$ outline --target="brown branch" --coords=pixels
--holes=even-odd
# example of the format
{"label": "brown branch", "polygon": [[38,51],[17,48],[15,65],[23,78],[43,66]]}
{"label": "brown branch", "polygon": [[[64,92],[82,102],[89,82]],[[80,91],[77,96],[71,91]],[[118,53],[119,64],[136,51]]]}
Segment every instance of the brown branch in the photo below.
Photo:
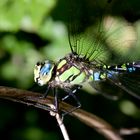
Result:
{"label": "brown branch", "polygon": [[[50,109],[50,107],[53,103],[53,97],[47,96],[47,98],[42,98],[42,94],[37,93],[29,91],[17,89],[16,88],[12,88],[1,86],[0,87],[0,98],[7,99],[12,101],[21,103],[43,109],[43,110],[52,111],[54,111]],[[120,135],[110,124],[106,122],[102,119],[92,114],[81,109],[78,109],[69,114],[75,117],[81,121],[85,124],[93,128],[100,133],[106,137],[107,139],[112,140],[122,140],[122,139]],[[60,105],[60,110],[66,112],[72,108],[73,106],[70,105],[63,102],[60,102],[59,107]]]}

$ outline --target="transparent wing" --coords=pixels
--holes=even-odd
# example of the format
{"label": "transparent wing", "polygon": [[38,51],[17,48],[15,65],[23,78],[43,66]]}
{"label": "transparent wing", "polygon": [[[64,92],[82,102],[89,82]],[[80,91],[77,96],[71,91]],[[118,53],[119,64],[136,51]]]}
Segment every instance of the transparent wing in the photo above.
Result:
{"label": "transparent wing", "polygon": [[140,72],[135,72],[127,74],[122,74],[115,78],[116,79],[111,78],[111,79],[109,78],[105,80],[96,82],[97,81],[91,82],[90,83],[90,84],[93,88],[97,90],[97,92],[104,96],[105,97],[109,99],[116,100],[122,95],[122,90],[134,97],[140,100]]}
{"label": "transparent wing", "polygon": [[[112,79],[108,79],[117,86],[119,87],[131,95],[138,99],[140,99],[140,62],[138,61],[134,63],[133,66],[130,67],[129,70],[132,69],[134,70],[130,72],[131,71],[127,72],[128,71],[119,74],[115,76],[117,77],[115,78],[113,77]],[[117,80],[114,80],[115,79]]]}
{"label": "transparent wing", "polygon": [[109,99],[114,100],[120,99],[119,98],[122,94],[120,93],[122,93],[120,89],[119,87],[118,89],[118,86],[114,84],[114,83],[109,80],[103,80],[105,81],[91,82],[89,83],[97,92],[98,93]]}
{"label": "transparent wing", "polygon": [[[105,79],[103,79],[99,81],[94,81],[89,83],[93,88],[97,90],[97,92],[98,92],[105,97],[109,99],[116,100],[122,95],[122,93],[121,95],[122,91],[119,87],[118,89],[119,82],[120,83],[117,73],[115,75],[115,72],[112,76],[112,72],[111,72],[107,70],[106,71],[106,75],[109,75],[107,74],[111,75],[111,76]],[[105,71],[104,72],[105,74]]]}
{"label": "transparent wing", "polygon": [[[111,58],[111,61],[114,55],[115,57],[118,52],[119,56],[119,59],[121,54],[128,52],[130,49],[134,47],[137,39],[137,35],[135,29],[132,25],[122,18],[117,18],[110,16],[107,15],[105,11],[103,11],[99,13],[99,17],[98,18],[94,18],[94,24],[90,25],[84,27],[85,22],[81,23],[75,21],[70,24],[69,29],[69,41],[72,53],[78,54],[79,56],[91,61],[95,61],[98,63],[102,63],[100,62],[107,63]],[[104,5],[107,6],[103,9],[106,10],[110,8],[109,3],[108,3]],[[86,16],[85,19],[86,21]]]}
{"label": "transparent wing", "polygon": [[118,85],[119,87],[131,95],[138,99],[140,99],[140,70],[139,72],[135,72],[127,74],[120,75],[119,78],[121,84]]}

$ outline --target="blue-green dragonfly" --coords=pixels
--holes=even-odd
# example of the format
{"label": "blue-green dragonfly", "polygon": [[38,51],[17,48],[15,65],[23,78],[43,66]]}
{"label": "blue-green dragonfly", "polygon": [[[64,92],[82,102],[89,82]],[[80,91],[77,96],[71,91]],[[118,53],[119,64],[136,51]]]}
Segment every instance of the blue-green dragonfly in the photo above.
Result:
{"label": "blue-green dragonfly", "polygon": [[[102,27],[104,26],[104,22],[101,22],[96,30],[92,29],[93,28],[88,29],[87,34],[82,35],[76,34],[71,33],[74,28],[75,31],[76,26],[70,26],[69,35],[69,42],[71,53],[65,56],[56,63],[47,59],[43,62],[39,62],[35,65],[34,72],[34,78],[35,82],[41,86],[47,85],[47,91],[45,96],[47,96],[48,91],[50,88],[54,89],[55,103],[56,110],[58,110],[58,105],[56,88],[60,88],[64,90],[67,94],[62,100],[66,100],[70,95],[76,100],[77,104],[76,108],[79,108],[81,106],[80,102],[75,96],[76,91],[82,88],[83,83],[87,82],[99,92],[108,97],[110,97],[105,90],[101,90],[101,86],[107,83],[111,85],[115,85],[137,98],[140,99],[139,93],[140,85],[136,88],[133,86],[135,81],[140,82],[140,77],[138,73],[140,72],[140,62],[124,63],[117,65],[106,65],[104,61],[106,56],[107,48],[103,46],[103,45],[109,37],[117,32],[118,28],[114,31],[108,34],[109,35],[104,35],[105,31]],[[88,39],[88,46],[86,43],[85,39]],[[112,21],[105,18],[104,21]],[[105,29],[109,30],[110,26]],[[112,22],[108,25],[112,26]],[[97,35],[93,36],[94,32]],[[116,96],[110,98],[116,98]]]}

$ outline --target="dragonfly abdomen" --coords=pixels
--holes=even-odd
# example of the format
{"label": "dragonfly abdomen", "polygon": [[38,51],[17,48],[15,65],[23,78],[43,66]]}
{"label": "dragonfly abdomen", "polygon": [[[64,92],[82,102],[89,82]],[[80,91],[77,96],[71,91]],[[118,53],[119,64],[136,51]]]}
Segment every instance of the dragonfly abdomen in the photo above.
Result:
{"label": "dragonfly abdomen", "polygon": [[140,71],[140,62],[134,62],[130,63],[126,63],[119,65],[111,66],[107,66],[107,69],[110,70],[116,71],[120,73],[125,72],[129,73],[134,72]]}
{"label": "dragonfly abdomen", "polygon": [[133,62],[131,63],[126,63],[118,65],[114,65],[110,66],[105,65],[99,70],[93,73],[93,77],[94,81],[106,80],[104,79],[109,78],[113,78],[120,74],[127,73],[129,73],[140,72],[140,62]]}

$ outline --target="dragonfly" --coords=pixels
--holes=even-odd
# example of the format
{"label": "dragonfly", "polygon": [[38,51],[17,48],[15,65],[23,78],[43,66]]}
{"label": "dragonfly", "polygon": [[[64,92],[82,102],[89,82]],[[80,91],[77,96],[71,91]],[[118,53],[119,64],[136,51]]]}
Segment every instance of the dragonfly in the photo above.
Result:
{"label": "dragonfly", "polygon": [[[34,68],[34,81],[40,86],[46,85],[47,89],[45,95],[47,97],[49,89],[53,89],[54,93],[55,101],[55,108],[58,112],[58,93],[56,89],[60,88],[64,90],[67,94],[60,100],[64,101],[68,98],[71,97],[76,101],[77,105],[73,110],[77,109],[77,108],[81,107],[81,103],[77,98],[75,94],[81,88],[84,83],[88,83],[96,90],[103,95],[109,98],[116,99],[116,96],[110,96],[105,89],[102,89],[102,86],[107,84],[108,85],[107,89],[111,88],[111,85],[118,87],[138,99],[140,99],[139,93],[140,85],[140,61],[134,62],[130,62],[112,65],[107,64],[104,61],[107,54],[105,54],[109,48],[103,46],[102,44],[106,42],[109,37],[110,36],[118,31],[118,29],[112,32],[107,35],[104,35],[105,32],[103,28],[104,21],[98,25],[98,30],[90,29],[83,35],[74,33],[77,27],[75,26],[70,26],[68,35],[71,52],[56,62],[50,60],[46,60],[42,62],[37,62]],[[91,43],[88,43],[85,41],[86,39]],[[96,31],[96,35],[94,37],[93,35]],[[106,29],[109,30],[110,26]],[[137,87],[136,85],[137,82]]]}

